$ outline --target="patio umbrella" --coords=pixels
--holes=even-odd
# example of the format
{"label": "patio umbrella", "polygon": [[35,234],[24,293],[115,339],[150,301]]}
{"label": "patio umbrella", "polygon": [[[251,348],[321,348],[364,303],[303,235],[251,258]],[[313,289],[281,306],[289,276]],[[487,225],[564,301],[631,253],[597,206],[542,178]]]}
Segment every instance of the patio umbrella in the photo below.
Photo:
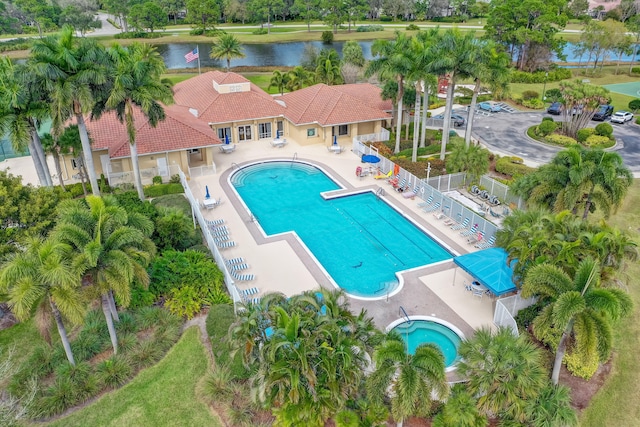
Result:
{"label": "patio umbrella", "polygon": [[333,137],[333,145],[338,145],[337,142],[337,137],[335,134]]}
{"label": "patio umbrella", "polygon": [[205,186],[206,191],[205,198],[208,199],[210,198],[210,194],[209,192],[208,185]]}
{"label": "patio umbrella", "polygon": [[225,134],[225,144],[228,145],[230,144],[230,140],[228,134]]}
{"label": "patio umbrella", "polygon": [[368,163],[374,164],[380,162],[381,159],[377,156],[373,155],[363,155],[362,157],[362,161]]}

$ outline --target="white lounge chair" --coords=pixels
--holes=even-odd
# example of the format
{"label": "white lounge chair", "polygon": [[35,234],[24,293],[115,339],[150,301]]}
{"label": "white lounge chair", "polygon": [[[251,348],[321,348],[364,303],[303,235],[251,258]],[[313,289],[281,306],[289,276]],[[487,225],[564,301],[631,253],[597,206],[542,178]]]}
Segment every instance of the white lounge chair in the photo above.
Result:
{"label": "white lounge chair", "polygon": [[239,281],[250,281],[254,280],[255,276],[256,275],[250,274],[240,274],[235,271],[231,270],[230,273],[233,278]]}
{"label": "white lounge chair", "polygon": [[235,241],[226,241],[222,242],[215,242],[218,249],[223,249],[230,248],[236,246],[236,245]]}
{"label": "white lounge chair", "polygon": [[214,220],[206,220],[207,225],[211,228],[212,227],[217,227],[223,224],[224,224],[225,220],[223,219],[218,219]]}
{"label": "white lounge chair", "polygon": [[249,267],[247,264],[243,263],[239,264],[235,264],[230,266],[230,270],[233,271],[239,271],[248,269]]}
{"label": "white lounge chair", "polygon": [[428,213],[429,212],[433,212],[437,210],[441,205],[441,203],[440,202],[436,202],[433,206],[429,207],[423,208],[423,211]]}
{"label": "white lounge chair", "polygon": [[254,295],[259,293],[259,289],[256,287],[252,287],[241,291],[241,295],[243,296],[247,296]]}
{"label": "white lounge chair", "polygon": [[242,257],[239,257],[235,258],[229,259],[225,261],[227,265],[231,265],[244,263],[244,259]]}
{"label": "white lounge chair", "polygon": [[465,228],[469,225],[470,220],[467,216],[467,218],[465,218],[463,222],[455,225],[452,225],[451,228],[453,230],[461,230]]}

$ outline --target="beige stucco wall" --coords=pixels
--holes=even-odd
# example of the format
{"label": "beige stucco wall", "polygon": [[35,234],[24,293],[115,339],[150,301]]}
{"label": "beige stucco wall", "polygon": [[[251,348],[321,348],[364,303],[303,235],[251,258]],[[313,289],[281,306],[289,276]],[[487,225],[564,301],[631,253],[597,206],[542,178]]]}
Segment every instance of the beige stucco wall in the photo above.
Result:
{"label": "beige stucco wall", "polygon": [[[240,143],[244,142],[257,141],[260,139],[259,134],[259,124],[264,123],[271,123],[271,137],[265,139],[275,138],[276,134],[278,120],[283,122],[283,128],[284,136],[287,137],[288,121],[280,116],[279,118],[253,120],[237,121],[220,124],[212,124],[210,125],[217,137],[218,134],[218,129],[225,128],[231,128],[231,143]],[[239,140],[239,136],[238,127],[249,125],[251,126],[251,139]]]}
{"label": "beige stucco wall", "polygon": [[[322,128],[316,124],[311,124],[299,126],[296,126],[290,123],[289,122],[288,131],[289,132],[285,132],[285,136],[290,138],[295,141],[301,145],[307,145],[318,144],[323,142],[322,136],[323,132]],[[310,129],[315,129],[315,136],[308,136],[307,131]]]}

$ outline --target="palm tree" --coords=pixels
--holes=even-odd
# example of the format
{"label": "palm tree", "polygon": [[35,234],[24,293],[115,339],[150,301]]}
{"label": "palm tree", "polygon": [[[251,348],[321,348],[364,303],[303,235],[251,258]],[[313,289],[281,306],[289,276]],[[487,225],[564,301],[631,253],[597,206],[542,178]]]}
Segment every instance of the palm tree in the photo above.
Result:
{"label": "palm tree", "polygon": [[477,40],[475,36],[475,32],[468,32],[462,33],[456,29],[448,29],[438,36],[438,40],[434,44],[430,55],[434,60],[427,65],[429,71],[440,76],[447,76],[448,83],[446,105],[444,115],[444,119],[440,159],[444,161],[446,148],[449,138],[450,122],[454,98],[454,91],[456,82],[461,78],[466,78],[472,76],[475,68],[480,58],[481,45]]}
{"label": "palm tree", "polygon": [[284,88],[288,85],[289,81],[289,73],[283,73],[278,70],[274,70],[272,75],[268,89],[272,87],[276,87],[282,95],[284,91]]}
{"label": "palm tree", "polygon": [[95,104],[95,99],[106,87],[108,80],[108,74],[109,64],[105,49],[92,38],[82,38],[78,40],[74,36],[74,29],[70,26],[64,26],[59,35],[46,37],[34,41],[31,51],[31,56],[29,60],[31,68],[45,89],[51,101],[52,113],[55,119],[55,111],[66,111],[59,106],[70,106],[67,111],[75,117],[79,128],[83,151],[84,162],[88,172],[93,194],[100,195],[96,176],[91,147],[84,119],[84,115],[91,111]]}
{"label": "palm tree", "polygon": [[597,149],[599,150],[590,150],[585,153],[586,157],[590,158],[596,166],[591,181],[591,186],[588,190],[582,219],[586,220],[587,216],[594,206],[598,206],[604,211],[605,217],[608,217],[613,210],[614,213],[622,203],[629,187],[633,184],[633,175],[629,169],[625,166],[622,158],[618,153]]}
{"label": "palm tree", "polygon": [[301,66],[296,66],[293,70],[288,71],[287,85],[286,87],[291,91],[299,90],[313,83],[313,79],[310,73]]}
{"label": "palm tree", "polygon": [[498,415],[522,423],[527,419],[526,407],[528,402],[538,396],[548,380],[543,365],[542,352],[538,347],[523,337],[514,336],[509,328],[502,327],[494,334],[487,328],[479,329],[472,338],[461,343],[458,352],[460,356],[458,371],[462,376],[469,379],[466,389],[469,394],[477,399],[477,408],[484,414],[488,416]]}
{"label": "palm tree", "polygon": [[148,120],[150,124],[154,127],[165,118],[164,108],[160,103],[169,104],[173,102],[173,94],[171,88],[160,79],[166,68],[163,60],[154,47],[144,44],[135,43],[127,47],[122,47],[116,44],[109,49],[108,53],[114,64],[113,84],[105,104],[107,108],[115,110],[118,119],[126,124],[130,145],[131,157],[136,187],[140,200],[145,200],[139,168],[136,139],[135,110],[139,110]]}
{"label": "palm tree", "polygon": [[372,53],[376,58],[370,61],[365,72],[365,77],[370,77],[375,74],[379,75],[381,79],[385,79],[396,78],[398,91],[396,97],[397,107],[396,132],[396,143],[394,151],[397,154],[400,150],[400,142],[403,108],[404,84],[405,77],[410,71],[413,63],[410,54],[410,38],[403,33],[396,32],[396,37],[394,41],[379,39],[375,41],[372,46]]}
{"label": "palm tree", "polygon": [[480,57],[472,65],[470,71],[475,83],[471,103],[468,110],[468,118],[466,126],[465,139],[465,144],[468,148],[470,144],[474,116],[478,97],[482,84],[488,84],[494,93],[504,90],[508,87],[510,72],[510,58],[505,52],[499,51],[495,43],[489,40],[483,40],[479,52]]}
{"label": "palm tree", "polygon": [[569,338],[573,340],[572,350],[583,360],[593,360],[606,361],[610,354],[612,342],[612,323],[630,312],[632,305],[631,298],[620,289],[600,288],[600,268],[597,262],[592,259],[585,259],[580,264],[573,278],[559,267],[549,264],[541,264],[533,267],[527,272],[522,290],[523,297],[538,296],[552,300],[534,320],[534,334],[540,339],[544,339],[554,332],[561,333],[557,347],[551,380],[554,384],[558,383],[561,365],[566,352]]}
{"label": "palm tree", "polygon": [[477,182],[478,178],[489,170],[489,151],[483,148],[479,145],[472,145],[468,146],[460,144],[454,147],[447,158],[446,166],[447,170],[451,173],[467,171],[473,182]]}
{"label": "palm tree", "polygon": [[342,84],[342,79],[340,70],[341,66],[340,57],[335,49],[322,49],[319,54],[317,59],[315,72],[316,82],[323,83],[329,85]]}
{"label": "palm tree", "polygon": [[87,285],[90,294],[95,297],[99,296],[114,350],[117,354],[118,344],[113,321],[119,319],[113,298],[114,294],[122,306],[126,307],[130,300],[130,287],[134,280],[143,285],[147,284],[149,280],[146,268],[155,253],[155,246],[149,238],[153,230],[153,223],[141,214],[129,213],[110,197],[89,196],[83,200],[68,200],[61,203],[58,208],[58,221],[53,233],[55,238],[71,246],[75,253],[74,265],[82,269],[83,283]]}
{"label": "palm tree", "polygon": [[442,410],[434,417],[432,427],[446,427],[450,426],[467,427],[486,427],[489,423],[487,417],[480,413],[476,405],[476,400],[465,388],[464,384],[459,383],[452,386],[451,394],[447,400]]}
{"label": "palm tree", "polygon": [[245,55],[238,39],[233,34],[222,34],[213,45],[210,54],[210,58],[215,59],[226,59],[228,72],[230,69],[231,58],[244,58]]}
{"label": "palm tree", "polygon": [[383,343],[374,352],[375,370],[367,379],[367,387],[368,393],[374,401],[380,401],[391,388],[391,414],[400,427],[405,418],[419,414],[428,414],[431,409],[433,395],[442,400],[449,393],[446,382],[444,357],[439,348],[432,344],[423,344],[417,348],[414,355],[408,354],[406,345],[397,334],[391,333]]}
{"label": "palm tree", "polygon": [[29,318],[35,314],[42,334],[47,337],[50,324],[50,316],[53,315],[68,361],[75,366],[75,362],[64,323],[63,317],[75,323],[80,323],[84,316],[86,306],[80,291],[80,275],[71,262],[71,247],[54,239],[44,241],[36,238],[30,238],[22,252],[11,254],[0,273],[0,293],[6,293],[8,302],[14,314],[21,321]]}
{"label": "palm tree", "polygon": [[526,408],[527,416],[530,421],[529,425],[533,427],[552,427],[556,426],[567,427],[578,426],[578,418],[576,413],[571,406],[571,399],[569,387],[548,384],[541,392],[537,398],[529,401]]}
{"label": "palm tree", "polygon": [[34,83],[33,76],[25,66],[15,66],[7,56],[0,57],[0,133],[4,135],[8,133],[14,152],[24,152],[28,146],[41,186],[53,186],[45,155],[38,133],[38,123],[49,116],[47,103],[42,93],[38,93],[37,87]]}

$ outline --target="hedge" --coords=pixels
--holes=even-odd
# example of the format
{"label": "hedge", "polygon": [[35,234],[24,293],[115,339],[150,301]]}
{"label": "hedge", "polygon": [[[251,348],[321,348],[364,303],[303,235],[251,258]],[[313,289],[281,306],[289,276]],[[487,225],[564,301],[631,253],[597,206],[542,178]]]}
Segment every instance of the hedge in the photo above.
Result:
{"label": "hedge", "polygon": [[553,70],[549,71],[547,76],[545,71],[537,71],[532,73],[521,71],[513,71],[511,74],[511,83],[535,83],[554,82],[572,78],[572,73],[570,69],[562,68],[558,68]]}
{"label": "hedge", "polygon": [[534,171],[535,169],[522,164],[522,159],[515,157],[502,157],[497,160],[495,166],[495,170],[500,173],[514,177],[525,175]]}
{"label": "hedge", "polygon": [[152,198],[161,196],[169,194],[176,194],[183,193],[184,190],[181,184],[169,183],[167,184],[158,184],[150,186],[144,188],[144,193],[146,197]]}
{"label": "hedge", "polygon": [[595,129],[593,128],[582,128],[584,129],[579,129],[577,132],[577,138],[578,142],[583,143],[591,136],[595,134]]}
{"label": "hedge", "polygon": [[564,135],[557,134],[553,134],[551,135],[550,135],[545,138],[547,142],[558,145],[565,146],[566,146],[578,143],[575,139]]}
{"label": "hedge", "polygon": [[612,145],[612,142],[610,138],[606,136],[596,135],[595,134],[587,137],[584,143],[585,146],[602,148],[607,147]]}
{"label": "hedge", "polygon": [[359,32],[371,32],[384,31],[384,27],[381,25],[362,25],[364,26],[359,26],[356,31]]}

